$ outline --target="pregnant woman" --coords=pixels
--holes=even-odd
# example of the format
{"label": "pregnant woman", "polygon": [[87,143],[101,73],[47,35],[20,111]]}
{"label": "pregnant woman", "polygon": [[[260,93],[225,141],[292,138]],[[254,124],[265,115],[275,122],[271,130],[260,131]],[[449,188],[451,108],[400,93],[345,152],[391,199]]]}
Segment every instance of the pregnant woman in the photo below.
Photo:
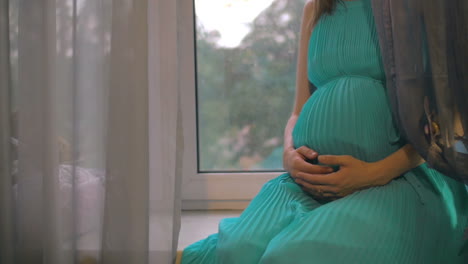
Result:
{"label": "pregnant woman", "polygon": [[328,263],[468,263],[467,253],[459,254],[463,241],[463,230],[468,220],[468,196],[463,185],[429,168],[411,146],[400,137],[393,120],[386,93],[384,72],[371,7],[370,0],[339,1],[335,0],[315,0],[306,4],[303,14],[299,50],[295,108],[285,130],[284,166],[288,172],[266,183],[260,192],[238,218],[223,219],[219,226],[219,232],[186,248],[181,263],[221,264]]}

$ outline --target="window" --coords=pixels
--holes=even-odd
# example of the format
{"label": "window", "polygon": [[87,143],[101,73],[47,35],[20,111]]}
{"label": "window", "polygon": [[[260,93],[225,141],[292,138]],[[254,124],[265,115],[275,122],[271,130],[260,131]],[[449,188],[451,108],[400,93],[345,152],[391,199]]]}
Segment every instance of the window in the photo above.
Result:
{"label": "window", "polygon": [[251,199],[258,191],[264,182],[282,173],[282,148],[284,127],[292,109],[295,86],[296,57],[302,9],[306,1],[270,0],[195,0],[182,7],[180,23],[181,61],[180,69],[183,77],[181,81],[185,146],[184,169],[183,200],[199,201],[228,200],[233,204],[239,205]]}

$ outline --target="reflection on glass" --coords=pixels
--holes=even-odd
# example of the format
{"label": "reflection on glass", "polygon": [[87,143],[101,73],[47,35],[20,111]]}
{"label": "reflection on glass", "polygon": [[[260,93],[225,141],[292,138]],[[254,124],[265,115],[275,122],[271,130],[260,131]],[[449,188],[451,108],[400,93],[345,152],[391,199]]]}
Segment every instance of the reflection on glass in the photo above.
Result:
{"label": "reflection on glass", "polygon": [[199,171],[209,171],[282,170],[282,147],[284,127],[292,109],[295,81],[296,56],[301,14],[305,1],[271,0],[195,0],[196,23],[197,89]]}

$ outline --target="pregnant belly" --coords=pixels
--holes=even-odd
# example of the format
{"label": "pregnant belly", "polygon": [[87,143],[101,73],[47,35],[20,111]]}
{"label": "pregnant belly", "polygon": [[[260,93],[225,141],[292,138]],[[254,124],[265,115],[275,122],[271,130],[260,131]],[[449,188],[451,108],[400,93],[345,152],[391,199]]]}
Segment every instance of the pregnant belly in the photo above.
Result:
{"label": "pregnant belly", "polygon": [[304,105],[293,131],[293,139],[295,147],[306,146],[315,150],[320,154],[341,155],[351,155],[359,159],[370,162],[382,159],[400,148],[401,144],[398,133],[394,125],[385,90],[380,81],[364,78],[341,78],[329,82],[315,92]]}

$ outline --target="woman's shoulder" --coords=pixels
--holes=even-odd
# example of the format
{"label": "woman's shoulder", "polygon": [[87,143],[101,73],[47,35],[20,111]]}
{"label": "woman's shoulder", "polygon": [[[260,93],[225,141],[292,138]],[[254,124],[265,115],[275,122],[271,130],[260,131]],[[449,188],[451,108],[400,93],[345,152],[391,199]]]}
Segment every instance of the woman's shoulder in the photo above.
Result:
{"label": "woman's shoulder", "polygon": [[313,15],[315,7],[316,7],[318,1],[316,0],[309,0],[305,3],[304,8],[304,14],[309,16]]}
{"label": "woman's shoulder", "polygon": [[308,31],[310,32],[312,28],[313,17],[316,15],[316,11],[315,11],[317,4],[318,0],[308,0],[305,4],[303,10],[303,21],[306,22],[307,30]]}

